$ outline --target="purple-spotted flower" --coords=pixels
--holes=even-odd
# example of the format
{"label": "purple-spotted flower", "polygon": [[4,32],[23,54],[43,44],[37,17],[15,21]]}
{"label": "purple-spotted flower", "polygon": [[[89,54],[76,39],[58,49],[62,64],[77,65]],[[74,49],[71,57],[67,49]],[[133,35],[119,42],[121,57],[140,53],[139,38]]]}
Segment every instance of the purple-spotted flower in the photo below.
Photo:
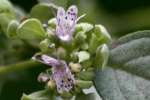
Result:
{"label": "purple-spotted flower", "polygon": [[77,17],[78,10],[76,6],[75,5],[71,5],[73,6],[70,6],[66,12],[65,12],[64,8],[60,7],[58,8],[57,12],[57,16],[56,20],[57,18],[56,29],[56,33],[57,37],[63,41],[70,41],[72,38],[73,33],[75,29],[75,26],[77,22],[80,18],[84,17],[84,15],[78,18]]}
{"label": "purple-spotted flower", "polygon": [[73,87],[75,83],[75,81],[74,77],[71,72],[65,61],[56,59],[52,57],[45,55],[37,55],[33,57],[33,59],[45,64],[46,64],[52,67],[52,79],[55,81],[57,88],[58,93],[69,92]]}

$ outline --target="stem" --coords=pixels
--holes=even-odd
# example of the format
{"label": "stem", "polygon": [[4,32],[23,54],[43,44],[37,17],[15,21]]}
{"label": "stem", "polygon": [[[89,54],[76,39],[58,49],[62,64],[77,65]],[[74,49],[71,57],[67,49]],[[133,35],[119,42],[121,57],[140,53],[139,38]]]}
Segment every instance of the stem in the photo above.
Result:
{"label": "stem", "polygon": [[22,70],[30,68],[41,65],[41,64],[31,60],[27,61],[24,61],[16,64],[12,64],[7,66],[0,66],[0,75],[7,74],[13,72]]}

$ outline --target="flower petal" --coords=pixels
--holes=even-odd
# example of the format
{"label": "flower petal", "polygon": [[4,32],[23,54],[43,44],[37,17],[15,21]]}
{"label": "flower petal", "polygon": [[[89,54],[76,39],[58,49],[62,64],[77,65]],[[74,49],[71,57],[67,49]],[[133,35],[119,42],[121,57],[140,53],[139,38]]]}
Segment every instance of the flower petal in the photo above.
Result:
{"label": "flower petal", "polygon": [[[32,59],[36,60],[42,63],[52,66],[52,76],[53,80],[55,80],[57,88],[58,93],[61,93],[65,91],[65,92],[69,92],[73,87],[75,83],[75,80],[73,75],[70,70],[65,61],[55,59],[55,58],[50,57],[46,55],[37,55],[32,58]],[[44,78],[45,80],[45,77]]]}
{"label": "flower petal", "polygon": [[36,56],[32,57],[32,59],[40,62],[47,65],[54,67],[61,65],[60,64],[58,60],[49,56],[45,55],[34,55]]}
{"label": "flower petal", "polygon": [[71,72],[68,66],[67,65],[64,61],[61,61],[61,66],[53,68],[53,78],[55,81],[57,86],[57,90],[60,94],[61,93],[65,91],[65,92],[69,92],[73,87],[75,83],[75,81],[74,77]]}
{"label": "flower petal", "polygon": [[64,41],[70,41],[72,39],[72,35],[75,29],[76,22],[78,10],[76,6],[73,5],[69,7],[66,13],[65,12],[63,8],[59,7],[57,13],[57,23],[56,30],[56,34],[58,37],[59,38]]}

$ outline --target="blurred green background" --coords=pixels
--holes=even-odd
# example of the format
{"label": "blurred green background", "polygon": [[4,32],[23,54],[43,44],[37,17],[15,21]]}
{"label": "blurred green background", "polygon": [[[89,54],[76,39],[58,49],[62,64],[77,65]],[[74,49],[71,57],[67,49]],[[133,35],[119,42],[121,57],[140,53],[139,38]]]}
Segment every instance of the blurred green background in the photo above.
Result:
{"label": "blurred green background", "polygon": [[[32,7],[38,3],[39,2],[44,2],[48,3],[53,2],[58,5],[63,6],[67,8],[70,5],[75,4],[78,6],[79,10],[79,15],[83,14],[85,12],[86,16],[83,20],[83,21],[87,21],[92,23],[95,24],[101,24],[105,26],[114,39],[134,31],[141,30],[145,30],[150,28],[150,0],[38,0],[40,1],[34,0],[10,0],[14,6],[20,7],[20,8],[24,10],[24,12],[29,13]],[[0,75],[0,100],[20,100],[20,96],[21,98],[23,91],[27,94],[43,88],[43,86],[37,82],[37,75],[47,67],[41,66],[43,65],[39,65],[36,67],[25,70],[12,73],[3,75]],[[38,49],[23,41],[17,40],[13,40],[7,39],[5,35],[4,34],[0,34],[0,65],[2,66],[7,65],[25,60],[29,60],[32,56]]]}

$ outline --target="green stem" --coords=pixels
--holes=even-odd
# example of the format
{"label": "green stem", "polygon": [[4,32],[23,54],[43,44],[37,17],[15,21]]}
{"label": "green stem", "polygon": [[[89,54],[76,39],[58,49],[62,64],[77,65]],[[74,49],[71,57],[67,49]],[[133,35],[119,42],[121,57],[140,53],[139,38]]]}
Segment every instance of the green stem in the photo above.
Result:
{"label": "green stem", "polygon": [[31,60],[27,61],[24,61],[16,64],[12,64],[7,66],[0,66],[0,75],[8,74],[9,73],[22,70],[34,67],[39,66],[39,64],[41,65],[41,64],[36,62]]}

